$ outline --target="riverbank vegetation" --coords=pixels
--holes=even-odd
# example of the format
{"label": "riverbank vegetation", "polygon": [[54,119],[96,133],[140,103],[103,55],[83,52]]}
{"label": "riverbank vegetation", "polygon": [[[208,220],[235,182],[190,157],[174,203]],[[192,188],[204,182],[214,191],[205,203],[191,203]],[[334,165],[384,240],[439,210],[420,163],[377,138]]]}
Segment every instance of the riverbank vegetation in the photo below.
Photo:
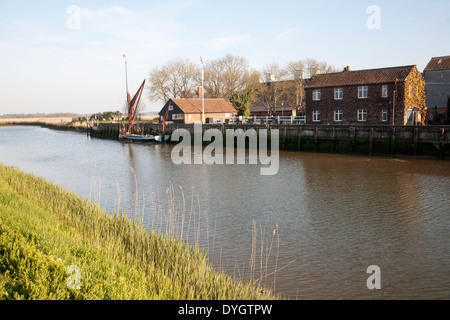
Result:
{"label": "riverbank vegetation", "polygon": [[110,214],[95,204],[43,179],[0,164],[0,299],[87,299],[91,300],[106,299],[146,299],[203,300],[218,299],[222,300],[275,299],[274,295],[251,282],[245,283],[212,268],[208,263],[204,251],[169,236],[147,231],[137,222],[130,220],[122,214]]}

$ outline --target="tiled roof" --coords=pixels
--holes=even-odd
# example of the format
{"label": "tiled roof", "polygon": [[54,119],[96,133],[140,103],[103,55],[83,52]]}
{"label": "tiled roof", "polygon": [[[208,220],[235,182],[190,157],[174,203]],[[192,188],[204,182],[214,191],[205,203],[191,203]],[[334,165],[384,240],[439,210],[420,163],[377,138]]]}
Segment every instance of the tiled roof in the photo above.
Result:
{"label": "tiled roof", "polygon": [[345,71],[337,73],[320,74],[310,81],[306,87],[309,88],[332,87],[354,85],[364,85],[388,83],[398,81],[404,81],[415,67],[415,64],[410,66],[406,66],[365,70],[351,71]]}
{"label": "tiled roof", "polygon": [[432,58],[424,70],[424,72],[429,71],[448,70],[450,70],[450,56],[445,56],[443,57],[436,57]]}
{"label": "tiled roof", "polygon": [[[205,113],[235,113],[236,109],[233,106],[223,99],[204,99],[204,107]],[[189,114],[202,113],[202,99],[197,98],[195,99],[171,99],[185,114]]]}

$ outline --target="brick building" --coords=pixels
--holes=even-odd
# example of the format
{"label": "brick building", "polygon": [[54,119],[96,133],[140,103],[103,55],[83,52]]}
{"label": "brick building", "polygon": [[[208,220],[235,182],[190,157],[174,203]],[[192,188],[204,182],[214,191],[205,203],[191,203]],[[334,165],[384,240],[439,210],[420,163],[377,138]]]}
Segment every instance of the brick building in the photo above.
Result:
{"label": "brick building", "polygon": [[[271,114],[264,105],[260,104],[255,104],[250,107],[250,116],[252,117],[257,116],[255,117],[260,117],[273,116],[273,111]],[[297,109],[296,107],[288,106],[278,106],[276,109],[276,116],[281,116],[285,117],[290,116],[296,117],[297,113]]]}
{"label": "brick building", "polygon": [[[159,113],[159,121],[161,122],[166,113],[166,110],[168,110],[166,119],[167,123],[174,123],[187,124],[202,121],[203,109],[202,98],[194,98],[192,99],[170,99],[165,105]],[[223,99],[204,99],[204,104],[205,122],[215,122],[219,121],[222,122],[227,119],[231,118],[237,114],[236,110],[233,106]]]}
{"label": "brick building", "polygon": [[414,64],[413,66],[406,66],[366,70],[352,71],[347,66],[342,72],[336,73],[320,74],[313,77],[306,87],[306,115],[308,124],[367,124],[390,125],[425,124],[425,80]]}

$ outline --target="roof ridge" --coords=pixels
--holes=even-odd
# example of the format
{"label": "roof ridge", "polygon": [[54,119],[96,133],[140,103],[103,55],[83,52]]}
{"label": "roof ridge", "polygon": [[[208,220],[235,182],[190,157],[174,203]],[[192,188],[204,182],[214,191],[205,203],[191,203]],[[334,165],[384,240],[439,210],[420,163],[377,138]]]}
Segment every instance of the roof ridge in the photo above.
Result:
{"label": "roof ridge", "polygon": [[440,56],[432,57],[431,59],[447,58],[450,58],[450,55],[446,55],[448,56]]}
{"label": "roof ridge", "polygon": [[317,75],[317,76],[333,74],[349,73],[355,72],[370,71],[382,70],[393,69],[408,68],[417,67],[417,65],[406,65],[404,66],[385,67],[384,67],[368,69],[352,70],[346,71],[342,71],[326,73],[322,73]]}
{"label": "roof ridge", "polygon": [[[196,98],[172,98],[173,103],[177,105],[183,112],[202,113],[203,111],[202,104],[201,106],[202,99]],[[218,110],[225,110],[220,112],[236,112],[235,108],[228,102],[222,98],[217,98],[215,99],[204,99],[205,104],[204,107],[204,112],[219,112]]]}

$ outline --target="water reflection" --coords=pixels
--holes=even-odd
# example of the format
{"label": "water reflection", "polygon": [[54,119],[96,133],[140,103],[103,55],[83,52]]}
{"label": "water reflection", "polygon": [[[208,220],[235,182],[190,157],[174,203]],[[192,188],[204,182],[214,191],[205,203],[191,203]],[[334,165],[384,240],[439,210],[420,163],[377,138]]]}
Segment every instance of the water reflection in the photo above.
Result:
{"label": "water reflection", "polygon": [[[123,211],[132,218],[139,219],[148,227],[163,232],[170,231],[191,242],[201,244],[210,254],[210,258],[217,265],[236,275],[258,275],[267,266],[268,270],[283,268],[280,272],[267,278],[269,284],[275,281],[277,292],[294,298],[309,299],[450,298],[450,219],[448,215],[450,167],[449,161],[379,158],[371,157],[280,152],[280,170],[276,176],[260,176],[259,165],[174,165],[171,160],[172,146],[164,144],[129,144],[88,138],[84,135],[53,132],[45,128],[0,128],[0,161],[40,175],[97,201],[109,211]],[[366,286],[367,267],[374,264],[380,266],[382,271],[382,291],[369,291]]]}

